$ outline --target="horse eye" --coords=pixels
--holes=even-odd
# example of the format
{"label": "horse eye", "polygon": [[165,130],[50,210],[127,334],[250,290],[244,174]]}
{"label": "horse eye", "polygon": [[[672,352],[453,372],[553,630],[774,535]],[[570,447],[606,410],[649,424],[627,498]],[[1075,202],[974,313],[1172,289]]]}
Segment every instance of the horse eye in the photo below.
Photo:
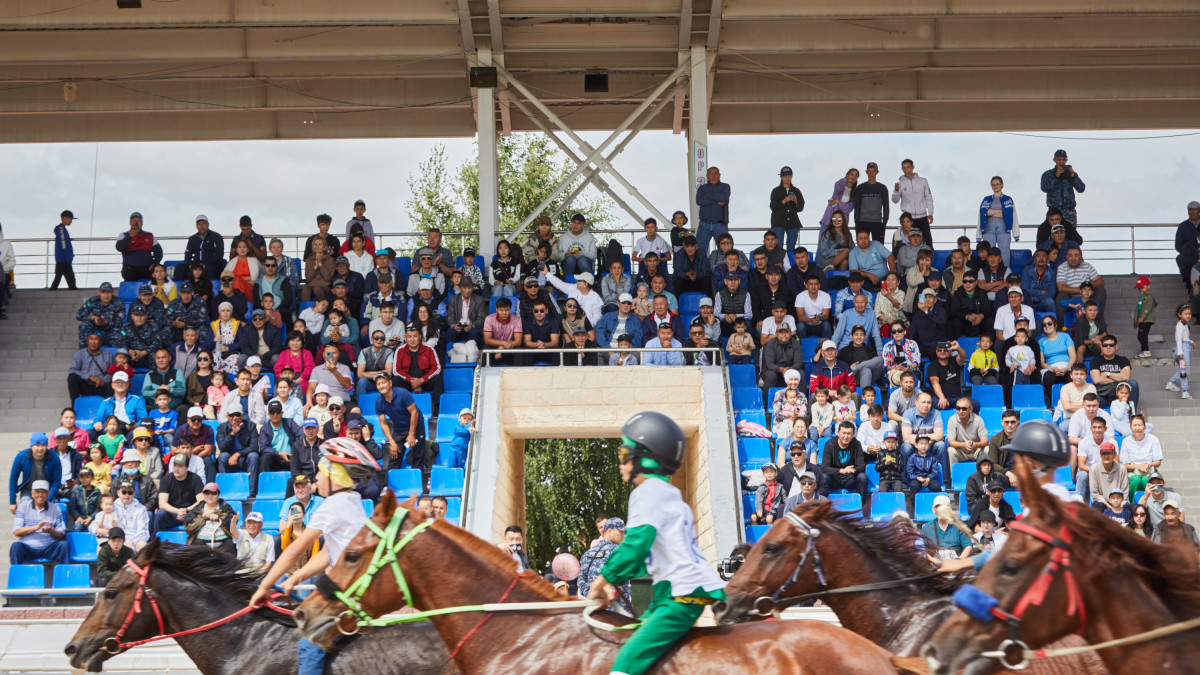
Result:
{"label": "horse eye", "polygon": [[116,590],[111,588],[104,591],[104,598],[108,600],[112,600],[116,598],[118,594]]}
{"label": "horse eye", "polygon": [[1001,575],[1010,576],[1015,576],[1020,572],[1021,568],[1016,562],[1010,560],[1005,562],[1001,565],[1000,572]]}
{"label": "horse eye", "polygon": [[764,546],[764,554],[770,555],[774,555],[780,553],[780,548],[777,544],[769,543]]}
{"label": "horse eye", "polygon": [[345,555],[346,561],[348,563],[358,563],[361,559],[361,553],[347,551]]}

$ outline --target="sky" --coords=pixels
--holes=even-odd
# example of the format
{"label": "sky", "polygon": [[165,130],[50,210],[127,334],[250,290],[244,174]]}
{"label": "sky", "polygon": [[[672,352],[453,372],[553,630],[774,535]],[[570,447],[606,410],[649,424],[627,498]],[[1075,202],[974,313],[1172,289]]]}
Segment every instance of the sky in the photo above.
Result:
{"label": "sky", "polygon": [[[350,217],[353,200],[364,199],[377,232],[410,230],[403,203],[409,198],[408,178],[436,144],[444,145],[452,167],[468,159],[474,151],[473,138],[445,139],[114,143],[98,144],[0,144],[0,222],[7,237],[49,237],[62,209],[72,209],[79,218],[71,233],[76,237],[111,237],[126,229],[130,211],[144,213],[146,229],[161,236],[191,234],[196,214],[206,214],[216,231],[233,235],[240,215],[251,214],[257,230],[265,234],[314,232],[315,214],[329,212],[337,225]],[[875,161],[882,167],[879,180],[889,186],[900,176],[899,161],[913,158],[918,173],[931,181],[937,223],[972,224],[993,175],[1001,175],[1016,202],[1019,220],[1031,226],[1041,221],[1045,206],[1038,184],[1056,148],[1064,148],[1088,189],[1078,200],[1081,223],[1175,224],[1184,218],[1186,202],[1200,197],[1196,183],[1200,130],[1128,132],[842,134],[709,136],[710,160],[732,187],[731,220],[735,226],[766,227],[769,220],[767,199],[781,166],[790,165],[809,205],[800,217],[808,229],[800,242],[815,239],[815,227],[834,183],[847,169]],[[685,137],[663,131],[642,133],[613,163],[663,214],[686,208],[690,200]],[[631,230],[636,223],[614,205],[612,212]],[[596,146],[605,134],[587,133],[581,136]]]}

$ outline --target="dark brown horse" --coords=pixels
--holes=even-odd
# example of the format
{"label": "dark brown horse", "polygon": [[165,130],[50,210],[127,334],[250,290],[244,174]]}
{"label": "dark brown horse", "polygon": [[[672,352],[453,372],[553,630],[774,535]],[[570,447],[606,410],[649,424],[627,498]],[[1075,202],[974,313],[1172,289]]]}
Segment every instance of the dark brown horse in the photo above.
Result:
{"label": "dark brown horse", "polygon": [[[957,610],[937,632],[924,652],[939,674],[964,670],[971,675],[997,670],[997,660],[984,653],[996,651],[1004,640],[1018,640],[1036,649],[1070,633],[1079,633],[1090,645],[1132,636],[1200,617],[1200,577],[1195,550],[1158,545],[1089,508],[1062,502],[1038,487],[1028,466],[1018,461],[1017,474],[1029,512],[1000,551],[993,556],[958,603],[971,611]],[[1105,648],[1097,652],[1112,673],[1194,672],[1200,666],[1200,631],[1194,630],[1148,641]]]}
{"label": "dark brown horse", "polygon": [[[463,672],[502,675],[607,673],[627,632],[606,632],[586,625],[578,608],[486,614],[474,611],[435,616],[432,621]],[[726,674],[730,672],[867,673],[894,672],[893,656],[864,638],[843,629],[816,622],[759,622],[735,627],[698,628],[663,656],[652,672],[662,674]],[[415,536],[396,555],[411,594],[413,607],[425,610],[505,602],[551,602],[560,600],[549,583],[533,575],[517,575],[514,561],[490,544],[440,519]],[[295,618],[302,633],[316,644],[327,644],[339,626],[347,605],[314,592],[296,611]],[[328,576],[330,582],[343,590],[368,570],[375,549],[382,541],[366,527],[352,541]],[[362,608],[372,616],[380,616],[405,604],[395,577],[385,565],[361,597]],[[396,505],[390,493],[385,494],[371,519],[382,531],[392,520]],[[402,538],[421,522],[417,517],[405,516],[395,537]],[[628,621],[614,618],[614,625]]]}
{"label": "dark brown horse", "polygon": [[[134,559],[146,573],[145,584],[155,597],[166,634],[181,632],[227,617],[246,606],[262,575],[247,573],[236,558],[204,547],[184,547],[153,541]],[[264,607],[217,627],[174,639],[205,675],[274,675],[298,672],[297,645],[300,637],[291,618]],[[443,675],[457,672],[432,627],[425,622],[394,627],[352,639],[327,659],[326,672],[353,675]],[[111,654],[103,649],[130,615],[141,577],[128,566],[115,575],[65,649],[72,667],[98,673]],[[119,641],[136,642],[160,633],[154,609],[144,597],[141,608]]]}
{"label": "dark brown horse", "polygon": [[[830,502],[823,500],[802,504],[793,513],[803,525],[782,518],[756,544],[726,588],[727,601],[715,609],[719,624],[729,624],[757,618],[756,603],[765,597],[786,598],[851,587],[876,586],[858,592],[825,594],[819,597],[835,612],[842,626],[899,655],[914,655],[954,611],[952,593],[973,577],[973,573],[945,574],[923,579],[937,572],[937,566],[919,552],[917,542],[922,535],[909,525],[893,524],[885,527],[865,521],[856,513],[837,510]],[[1107,673],[1098,659],[1086,654],[1036,663],[1030,673]],[[814,528],[819,534],[811,539],[814,554],[800,565],[810,544],[806,528]]]}

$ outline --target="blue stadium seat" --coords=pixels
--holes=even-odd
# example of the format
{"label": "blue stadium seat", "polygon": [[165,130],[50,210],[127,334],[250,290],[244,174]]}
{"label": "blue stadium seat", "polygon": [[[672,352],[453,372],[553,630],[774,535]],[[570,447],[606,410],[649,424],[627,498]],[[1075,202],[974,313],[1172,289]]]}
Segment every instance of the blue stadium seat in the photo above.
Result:
{"label": "blue stadium seat", "polygon": [[745,530],[746,538],[746,543],[751,544],[756,543],[769,530],[770,526],[766,525],[748,525]]}
{"label": "blue stadium seat", "polygon": [[71,588],[91,588],[90,567],[86,564],[60,564],[53,567],[52,578],[52,588],[56,589]]}
{"label": "blue stadium seat", "polygon": [[1003,406],[999,407],[985,407],[980,408],[980,416],[990,436],[1000,431],[1002,427],[1002,417],[1004,409]]}
{"label": "blue stadium seat", "polygon": [[1023,507],[1020,498],[1019,491],[1015,490],[1006,490],[1004,494],[1003,499],[1011,505],[1015,513],[1020,514],[1023,512]]}
{"label": "blue stadium seat", "polygon": [[1021,421],[1023,422],[1036,419],[1040,419],[1048,421],[1052,421],[1053,413],[1044,407],[1039,407],[1037,408],[1025,408],[1021,410]]}
{"label": "blue stadium seat", "polygon": [[371,500],[365,499],[360,500],[366,516],[370,517],[372,515],[375,508],[375,504]]}
{"label": "blue stadium seat", "polygon": [[7,588],[11,590],[32,590],[45,588],[44,569],[41,565],[35,564],[14,565],[9,568]]}
{"label": "blue stadium seat", "polygon": [[968,361],[978,346],[979,337],[960,337],[956,340],[962,348],[966,351]]}
{"label": "blue stadium seat", "polygon": [[932,267],[936,268],[940,270],[945,270],[947,266],[947,262],[949,257],[955,249],[950,249],[948,250],[934,250],[933,252]]}
{"label": "blue stadium seat", "polygon": [[[219,279],[211,279],[212,290],[212,294],[215,295],[220,291],[220,283]],[[299,264],[299,259],[293,259],[294,264],[298,266]],[[302,277],[302,272],[300,274]]]}
{"label": "blue stadium seat", "polygon": [[739,461],[743,468],[749,468],[753,469],[760,468],[764,464],[771,461],[771,449],[769,439],[759,438],[738,438],[738,449]]}
{"label": "blue stadium seat", "polygon": [[731,402],[735,412],[763,412],[763,403],[762,392],[758,388],[752,387],[731,388]]}
{"label": "blue stadium seat", "polygon": [[[274,529],[278,527],[279,515],[284,501],[281,497],[280,499],[256,499],[252,507],[247,506],[243,508],[250,509],[243,515],[247,515],[252,511],[258,512],[262,514],[264,519],[264,529]],[[239,523],[240,526],[244,526],[245,519],[243,518]]]}
{"label": "blue stadium seat", "polygon": [[465,393],[469,394],[473,391],[474,379],[474,367],[460,368],[445,371],[443,378],[443,385],[446,393]]}
{"label": "blue stadium seat", "polygon": [[1000,385],[974,385],[971,390],[971,397],[983,408],[994,407],[1002,410],[1004,406],[1003,393],[1003,387]]}
{"label": "blue stadium seat", "polygon": [[245,513],[243,510],[243,501],[237,500],[225,500],[229,506],[239,517],[240,521],[244,524],[244,517]]}
{"label": "blue stadium seat", "polygon": [[1009,267],[1012,273],[1021,274],[1024,268],[1032,261],[1033,251],[1028,249],[1012,249],[1010,252],[1010,263]]}
{"label": "blue stadium seat", "polygon": [[103,401],[103,397],[97,396],[82,396],[75,400],[73,408],[76,414],[76,424],[78,427],[90,430],[94,422],[99,408]]}
{"label": "blue stadium seat", "polygon": [[[947,428],[950,421],[956,414],[956,410],[953,408],[943,410],[939,409],[938,411],[942,419],[943,425],[943,429]],[[952,400],[951,403],[955,403]]]}
{"label": "blue stadium seat", "polygon": [[187,536],[186,532],[180,531],[160,531],[155,534],[157,539],[164,542],[174,543],[180,545],[185,545],[187,540]]}
{"label": "blue stadium seat", "polygon": [[217,431],[220,423],[216,420],[204,420],[204,424],[210,428],[214,435],[214,441],[215,439],[215,435]]}
{"label": "blue stadium seat", "polygon": [[410,256],[400,255],[394,261],[396,265],[396,275],[401,281],[395,286],[406,286],[407,282],[407,278],[412,274],[412,262]]}
{"label": "blue stadium seat", "polygon": [[461,518],[462,508],[462,499],[458,497],[449,497],[447,500],[447,512],[445,517],[448,519],[457,519]]}
{"label": "blue stadium seat", "polygon": [[127,306],[138,299],[138,290],[142,284],[148,281],[137,280],[135,281],[123,281],[118,285],[117,297],[123,301]]}
{"label": "blue stadium seat", "polygon": [[424,492],[420,469],[394,469],[388,471],[388,486],[400,500],[406,499],[410,496]]}
{"label": "blue stadium seat", "polygon": [[[487,271],[484,267],[483,256],[476,255],[473,263],[482,273],[485,280],[487,277]],[[460,255],[456,257],[456,267],[463,270],[465,262],[463,256]]]}
{"label": "blue stadium seat", "polygon": [[776,394],[787,387],[772,387],[768,389],[765,401],[765,409],[767,414],[771,414],[773,410],[773,404]]}
{"label": "blue stadium seat", "polygon": [[451,413],[442,414],[437,417],[437,431],[435,441],[439,443],[447,443],[453,439],[454,431],[458,424],[457,416]]}
{"label": "blue stadium seat", "polygon": [[131,379],[130,392],[140,396],[140,393],[146,377],[146,373],[143,372],[139,373],[135,373]]}
{"label": "blue stadium seat", "polygon": [[879,483],[879,475],[874,463],[868,462],[865,467],[865,471],[868,481],[869,491],[874,491],[878,489]]}
{"label": "blue stadium seat", "polygon": [[817,465],[823,460],[823,452],[825,445],[832,439],[829,437],[824,437],[816,440],[817,458]]}
{"label": "blue stadium seat", "polygon": [[1052,407],[1057,405],[1060,399],[1060,394],[1063,387],[1066,383],[1057,383],[1052,385],[1051,396],[1051,401]]}
{"label": "blue stadium seat", "polygon": [[302,312],[307,309],[311,308],[315,306],[315,301],[301,301],[299,305],[299,311]]}
{"label": "blue stadium seat", "polygon": [[964,492],[959,492],[959,516],[961,520],[966,521],[970,519],[970,514],[966,497]]}
{"label": "blue stadium seat", "polygon": [[965,490],[968,478],[977,470],[975,462],[966,461],[951,464],[951,489],[955,491],[960,491]]}
{"label": "blue stadium seat", "polygon": [[[292,264],[296,274],[295,278],[302,279],[303,277],[302,261],[299,256],[292,257]],[[217,286],[214,290],[215,294],[219,289],[219,280],[212,280]],[[295,294],[298,298],[299,293]]]}
{"label": "blue stadium seat", "polygon": [[432,395],[429,393],[420,393],[413,395],[417,407],[427,419],[432,416]]}
{"label": "blue stadium seat", "polygon": [[[1025,384],[1012,386],[1012,404],[1014,408],[1022,409],[1033,408],[1045,408],[1044,392],[1042,386],[1037,384]],[[1026,420],[1023,415],[1022,421]]]}
{"label": "blue stadium seat", "polygon": [[291,479],[291,475],[289,471],[262,472],[259,477],[257,499],[280,500],[287,498],[287,485]]}
{"label": "blue stadium seat", "polygon": [[756,367],[752,364],[745,364],[741,365],[728,365],[730,388],[746,388],[757,387],[757,374]]}
{"label": "blue stadium seat", "polygon": [[1074,326],[1078,318],[1077,314],[1072,311],[1064,311],[1063,331],[1070,331]]}
{"label": "blue stadium seat", "polygon": [[680,313],[687,314],[699,314],[700,301],[706,297],[705,293],[695,292],[686,292],[681,294],[678,298],[680,309]]}
{"label": "blue stadium seat", "polygon": [[452,415],[456,417],[463,408],[473,409],[472,395],[469,393],[443,393],[439,399],[439,414],[444,415]]}
{"label": "blue stadium seat", "polygon": [[857,493],[850,493],[848,494],[832,494],[828,497],[836,509],[844,511],[861,511],[863,506],[861,495]]}
{"label": "blue stadium seat", "polygon": [[1146,492],[1143,490],[1139,490],[1134,493],[1133,502],[1132,502],[1135,506],[1139,502]]}
{"label": "blue stadium seat", "polygon": [[934,499],[939,496],[943,495],[950,496],[944,492],[919,492],[915,494],[914,513],[914,521],[923,522],[933,519],[932,509]]}
{"label": "blue stadium seat", "polygon": [[69,560],[74,563],[81,563],[96,562],[98,558],[98,542],[95,536],[87,532],[68,532],[66,537],[69,553]]}
{"label": "blue stadium seat", "polygon": [[445,468],[436,466],[431,469],[430,495],[453,496],[462,496],[465,480],[464,470],[457,468]]}
{"label": "blue stadium seat", "polygon": [[756,423],[765,427],[770,428],[767,422],[766,415],[760,411],[758,412],[745,412],[737,413],[735,417],[735,423],[737,422],[744,421]]}
{"label": "blue stadium seat", "polygon": [[1073,474],[1070,466],[1063,466],[1055,469],[1054,476],[1054,482],[1071,490],[1075,490],[1075,483]]}
{"label": "blue stadium seat", "polygon": [[366,393],[358,397],[358,406],[362,415],[376,415],[376,403],[381,396],[377,393]]}
{"label": "blue stadium seat", "polygon": [[249,474],[245,473],[217,473],[215,481],[220,489],[221,498],[227,501],[232,500],[243,500],[249,498]]}
{"label": "blue stadium seat", "polygon": [[745,524],[748,524],[754,511],[754,494],[746,491],[742,496],[742,500],[743,520]]}
{"label": "blue stadium seat", "polygon": [[904,493],[896,492],[878,492],[871,495],[871,521],[876,522],[889,522],[895,513],[907,513]]}
{"label": "blue stadium seat", "polygon": [[801,340],[801,350],[802,360],[807,363],[811,361],[816,352],[816,350],[823,338],[810,336]]}

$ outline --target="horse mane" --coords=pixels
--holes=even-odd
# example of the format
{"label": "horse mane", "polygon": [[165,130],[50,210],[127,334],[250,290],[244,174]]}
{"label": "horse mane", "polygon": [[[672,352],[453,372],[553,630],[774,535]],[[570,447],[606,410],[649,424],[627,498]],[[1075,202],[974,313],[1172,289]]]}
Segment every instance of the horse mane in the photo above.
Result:
{"label": "horse mane", "polygon": [[[159,542],[156,556],[153,561],[154,567],[211,589],[217,590],[244,604],[248,603],[264,575],[245,568],[240,560],[223,552],[203,546],[185,546],[164,542]],[[262,609],[255,612],[261,617],[286,626],[296,626],[292,620],[272,610]]]}
{"label": "horse mane", "polygon": [[[488,543],[464,529],[455,526],[443,519],[434,520],[430,528],[445,536],[466,551],[483,559],[498,568],[516,576],[516,563],[512,558],[506,555],[495,546]],[[546,601],[559,601],[563,600],[551,584],[536,573],[528,573],[520,575],[522,587],[536,593]]]}
{"label": "horse mane", "polygon": [[[937,572],[937,566],[919,553],[913,544],[923,536],[915,528],[890,525],[884,526],[865,520],[859,511],[838,511],[828,499],[802,503],[794,512],[812,525],[823,524],[857,544],[898,578],[903,579],[916,578]],[[941,574],[933,578],[913,583],[917,588],[936,594],[948,596],[967,582],[972,574]]]}

